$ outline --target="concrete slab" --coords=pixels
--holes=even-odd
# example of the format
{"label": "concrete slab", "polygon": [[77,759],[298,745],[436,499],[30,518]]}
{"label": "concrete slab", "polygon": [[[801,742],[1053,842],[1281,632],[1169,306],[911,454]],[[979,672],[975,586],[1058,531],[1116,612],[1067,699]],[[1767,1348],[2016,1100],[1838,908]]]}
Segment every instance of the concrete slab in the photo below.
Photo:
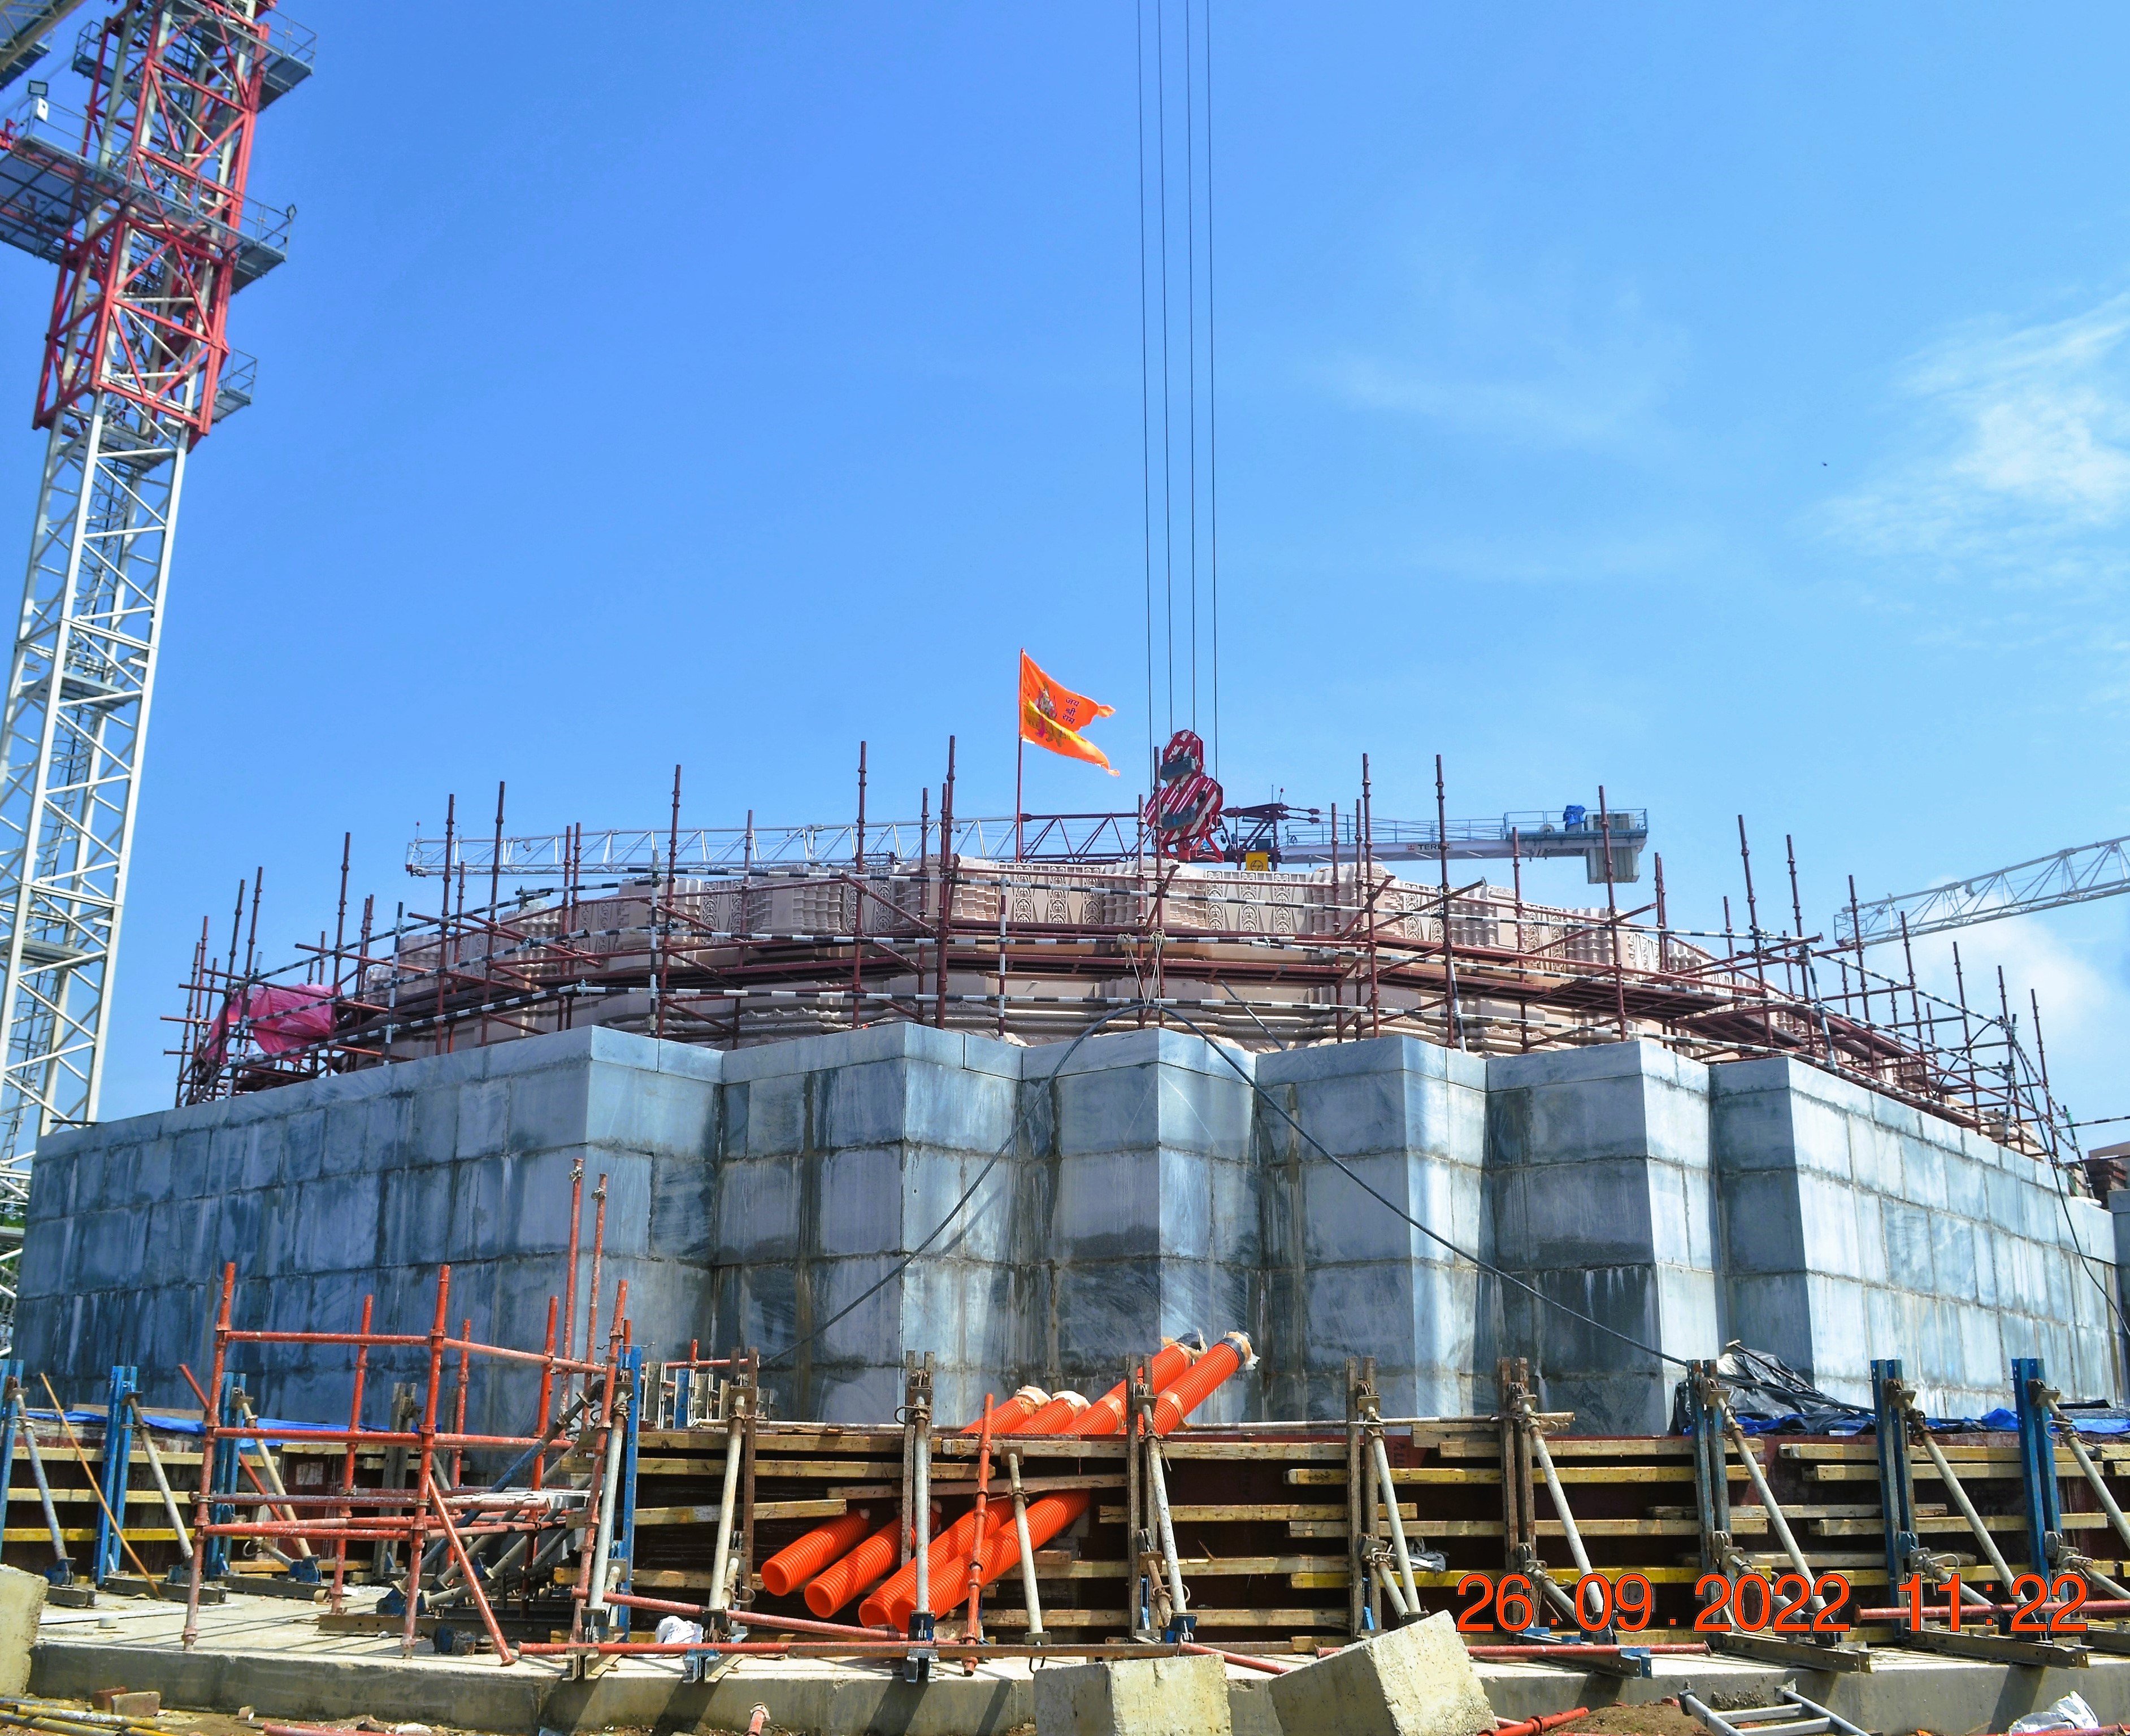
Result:
{"label": "concrete slab", "polygon": [[1233,1736],[1225,1666],[1219,1658],[1193,1656],[1059,1665],[1043,1669],[1034,1678],[1037,1736]]}
{"label": "concrete slab", "polygon": [[[114,1682],[160,1692],[166,1707],[229,1712],[247,1704],[270,1717],[338,1722],[366,1714],[384,1722],[418,1721],[517,1736],[616,1729],[744,1729],[754,1705],[767,1705],[775,1727],[835,1736],[892,1730],[902,1736],[1001,1736],[1034,1723],[1037,1677],[1063,1666],[1013,1660],[981,1666],[972,1676],[948,1668],[923,1686],[905,1683],[892,1664],[747,1658],[712,1684],[683,1684],[676,1659],[626,1658],[590,1682],[568,1682],[557,1660],[525,1660],[503,1668],[491,1657],[438,1657],[425,1644],[412,1659],[399,1657],[396,1636],[321,1634],[315,1610],[241,1594],[202,1613],[201,1639],[190,1653],[181,1648],[182,1605],[128,1602],[96,1610],[48,1612],[35,1652],[30,1687],[39,1695],[79,1699]],[[1280,1736],[1262,1674],[1225,1671],[1235,1736]]]}
{"label": "concrete slab", "polygon": [[[776,1725],[831,1736],[895,1729],[911,1736],[999,1736],[1035,1721],[1038,1678],[1068,1663],[987,1663],[970,1677],[950,1669],[921,1688],[904,1684],[888,1665],[748,1657],[714,1684],[685,1686],[670,1660],[626,1659],[590,1683],[565,1682],[558,1663],[528,1660],[504,1669],[487,1657],[399,1656],[396,1638],[319,1633],[314,1608],[241,1594],[202,1612],[202,1639],[191,1654],[181,1650],[182,1605],[117,1600],[94,1610],[44,1609],[28,1686],[36,1693],[78,1698],[115,1683],[161,1693],[165,1706],[227,1712],[251,1704],[269,1716],[337,1722],[369,1714],[384,1721],[415,1720],[522,1736],[623,1727],[744,1729],[752,1706],[766,1703]],[[2107,1722],[2130,1721],[2130,1658],[2096,1657],[2087,1669],[2042,1672],[1879,1649],[1872,1675],[1832,1677],[1715,1657],[1660,1656],[1650,1679],[1624,1681],[1546,1666],[1481,1664],[1476,1672],[1494,1715],[1515,1720],[1587,1706],[1650,1704],[1690,1691],[1713,1705],[1765,1704],[1781,1681],[1882,1736],[1931,1731],[1994,1730],[2075,1689]],[[1228,1669],[1229,1710],[1235,1736],[1283,1736],[1267,1676]]]}

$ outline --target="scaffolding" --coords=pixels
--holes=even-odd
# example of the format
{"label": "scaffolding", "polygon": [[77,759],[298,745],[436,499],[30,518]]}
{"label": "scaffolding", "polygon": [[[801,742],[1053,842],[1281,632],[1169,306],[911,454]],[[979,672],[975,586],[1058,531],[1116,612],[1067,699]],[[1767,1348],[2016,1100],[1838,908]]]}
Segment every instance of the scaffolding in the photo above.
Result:
{"label": "scaffolding", "polygon": [[[1860,947],[1804,932],[1791,851],[1792,930],[1764,923],[1741,825],[1747,922],[1715,931],[1672,925],[1659,856],[1651,901],[1626,908],[1610,880],[1603,907],[1544,905],[1523,896],[1520,850],[1509,887],[1453,881],[1443,851],[1435,886],[1393,876],[1376,856],[1367,801],[1325,827],[1325,861],[1273,870],[1165,860],[1114,824],[1106,853],[1092,845],[1086,816],[1023,815],[1025,836],[1063,841],[1049,856],[969,856],[950,809],[915,823],[784,828],[777,837],[803,841],[779,859],[756,856],[751,819],[734,860],[715,834],[667,827],[633,873],[594,880],[619,835],[570,831],[543,846],[540,872],[507,847],[499,799],[493,835],[470,849],[451,809],[444,838],[422,848],[435,909],[350,911],[346,847],[335,926],[276,968],[258,957],[258,885],[241,888],[225,947],[203,923],[177,1016],[180,1104],[590,1023],[723,1048],[907,1020],[1029,1044],[1068,1039],[1120,1005],[1141,1005],[1135,1023],[1159,1024],[1172,1010],[1215,1037],[1254,1052],[1397,1034],[1497,1056],[1642,1037],[1705,1063],[1784,1056],[2061,1164],[2070,1188],[2085,1190],[2073,1123],[2049,1093],[2037,1005],[2026,1033],[2003,994],[1993,1012],[1924,989],[1906,951],[1900,975],[1870,967]],[[821,846],[832,836],[848,854],[838,863]]]}

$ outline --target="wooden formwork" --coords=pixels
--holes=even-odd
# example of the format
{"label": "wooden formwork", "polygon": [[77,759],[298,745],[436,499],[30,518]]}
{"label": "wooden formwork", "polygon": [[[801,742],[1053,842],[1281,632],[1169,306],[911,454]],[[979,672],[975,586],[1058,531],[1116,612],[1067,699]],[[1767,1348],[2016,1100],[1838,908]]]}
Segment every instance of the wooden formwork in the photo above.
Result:
{"label": "wooden formwork", "polygon": [[[30,1416],[72,1571],[83,1581],[94,1575],[93,1552],[103,1509],[98,1495],[106,1452],[104,1420],[95,1414],[71,1421],[72,1439],[55,1416],[47,1412]],[[137,1424],[130,1448],[125,1495],[121,1574],[136,1579],[136,1562],[154,1576],[179,1563],[178,1545]],[[4,1543],[0,1543],[0,1562],[42,1575],[55,1561],[32,1470],[29,1443],[17,1439],[5,1497]],[[291,1440],[265,1449],[289,1493],[298,1495],[337,1492],[343,1486],[344,1447]],[[201,1452],[197,1433],[155,1428],[155,1447],[189,1533],[199,1486]],[[232,1551],[232,1571],[278,1574],[285,1563],[255,1548]],[[367,1449],[357,1454],[356,1486],[380,1487],[384,1480],[387,1453]],[[244,1497],[232,1505],[251,1513],[266,1504],[246,1480]],[[245,1459],[255,1469],[263,1469],[261,1450],[248,1449]]]}
{"label": "wooden formwork", "polygon": [[[1387,1514],[1379,1499],[1372,1516],[1352,1478],[1359,1428],[1316,1423],[1183,1428],[1161,1443],[1180,1562],[1199,1633],[1228,1648],[1309,1648],[1386,1623],[1380,1598],[1355,1591],[1354,1564],[1387,1537]],[[1410,1548],[1444,1558],[1413,1576],[1426,1609],[1464,1610],[1483,1595],[1468,1575],[1497,1581],[1513,1569],[1509,1495],[1528,1501],[1536,1557],[1567,1586],[1577,1578],[1562,1519],[1508,1443],[1501,1417],[1386,1423],[1384,1444]],[[1654,1641],[1692,1638],[1703,1563],[1691,1441],[1679,1437],[1574,1437],[1569,1416],[1547,1417],[1549,1450],[1593,1571],[1613,1580],[1638,1573],[1652,1586]],[[1002,1459],[1018,1451],[1027,1492],[1087,1488],[1096,1496],[1085,1518],[1034,1557],[1044,1629],[1063,1642],[1118,1638],[1141,1626],[1128,1606],[1128,1445],[1124,1438],[1001,1438],[991,1442],[991,1500],[1008,1526]],[[761,1591],[760,1563],[816,1525],[858,1508],[882,1526],[902,1513],[905,1428],[757,1421],[751,1489],[742,1490],[742,1522],[752,1518],[748,1581],[757,1612],[805,1617],[800,1597],[770,1599]],[[1889,1602],[1874,1438],[1771,1434],[1751,1441],[1764,1475],[1815,1571],[1840,1572],[1858,1592],[1855,1608]],[[633,1589],[658,1597],[707,1592],[725,1444],[722,1427],[646,1430],[641,1438]],[[2029,1564],[2017,1444],[2000,1434],[1941,1437],[1944,1449],[2016,1571]],[[1755,1566],[1776,1575],[1789,1568],[1733,1443],[1726,1451],[1733,1536]],[[2056,1456],[2065,1526],[2104,1573],[2120,1574],[2105,1516],[2066,1452]],[[1963,1576],[1990,1590],[1995,1576],[1977,1557],[1963,1519],[1932,1494],[1931,1468],[1918,1457],[1919,1524],[1927,1545],[1961,1557]],[[981,1443],[972,1436],[943,1435],[932,1440],[932,1486],[949,1524],[973,1494]],[[1010,1638],[1029,1625],[1018,1575],[1010,1572],[984,1591],[981,1619],[995,1637]],[[2118,1501],[2130,1502],[2130,1443],[2092,1447]],[[942,1618],[942,1635],[959,1632],[959,1619]]]}

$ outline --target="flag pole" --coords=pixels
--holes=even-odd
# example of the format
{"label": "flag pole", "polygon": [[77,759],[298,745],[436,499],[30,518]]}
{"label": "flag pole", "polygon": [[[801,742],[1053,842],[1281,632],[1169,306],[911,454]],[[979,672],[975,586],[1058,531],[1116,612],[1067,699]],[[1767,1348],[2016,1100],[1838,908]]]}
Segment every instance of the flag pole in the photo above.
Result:
{"label": "flag pole", "polygon": [[[1020,694],[1023,678],[1020,665],[1017,665],[1015,686],[1016,781],[1015,790],[1015,861],[1023,860],[1022,827],[1023,791],[1023,775],[1024,759],[1024,719],[1022,715],[1023,702]],[[1024,662],[1026,656],[1024,646],[1020,653]]]}

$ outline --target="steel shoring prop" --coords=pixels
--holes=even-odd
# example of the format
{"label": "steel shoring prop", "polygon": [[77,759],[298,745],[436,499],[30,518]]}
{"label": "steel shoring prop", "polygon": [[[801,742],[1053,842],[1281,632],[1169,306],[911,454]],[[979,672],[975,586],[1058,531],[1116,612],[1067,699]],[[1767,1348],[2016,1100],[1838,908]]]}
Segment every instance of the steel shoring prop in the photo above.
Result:
{"label": "steel shoring prop", "polygon": [[[1720,1573],[1735,1584],[1747,1576],[1760,1577],[1774,1591],[1761,1567],[1734,1542],[1728,1488],[1730,1457],[1735,1453],[1757,1496],[1783,1554],[1808,1590],[1803,1608],[1816,1617],[1827,1610],[1816,1576],[1771,1489],[1752,1443],[1728,1402],[1727,1390],[1712,1360],[1692,1364],[1687,1378],[1695,1424],[1695,1481],[1703,1571]],[[1811,1670],[1869,1672],[1874,1665],[1868,1646],[1832,1634],[1806,1639],[1741,1629],[1731,1621],[1715,1647],[1736,1654]]]}
{"label": "steel shoring prop", "polygon": [[[1651,1676],[1651,1647],[1619,1644],[1611,1629],[1589,1633],[1574,1597],[1564,1589],[1539,1554],[1531,1465],[1539,1463],[1580,1571],[1590,1571],[1578,1530],[1540,1433],[1558,1419],[1536,1411],[1530,1385],[1530,1365],[1527,1358],[1502,1359],[1497,1364],[1497,1417],[1500,1431],[1505,1567],[1530,1581],[1538,1601],[1528,1637],[1540,1643],[1513,1648],[1514,1655],[1529,1655],[1533,1661],[1630,1679]],[[1549,1608],[1564,1618],[1577,1635],[1572,1642],[1547,1643],[1543,1617]],[[1394,1508],[1397,1499],[1393,1487],[1387,1500]]]}
{"label": "steel shoring prop", "polygon": [[[1545,1443],[1544,1428],[1535,1420],[1535,1406],[1527,1390],[1516,1395],[1520,1418],[1567,1543],[1581,1583],[1593,1573],[1589,1557],[1550,1451]],[[1594,1615],[1602,1611],[1604,1599],[1593,1586],[1589,1613]],[[1560,1601],[1559,1589],[1549,1573],[1545,1577],[1548,1595]],[[1572,1618],[1580,1621],[1583,1614],[1569,1600],[1568,1606]]]}
{"label": "steel shoring prop", "polygon": [[[2061,1526],[2054,1448],[2061,1442],[2094,1495],[2126,1556],[2130,1554],[2130,1525],[2078,1433],[2075,1422],[2061,1407],[2060,1393],[2047,1383],[2044,1365],[2038,1358],[2014,1358],[2013,1370],[2033,1570],[2048,1584],[2051,1595],[2037,1613],[2046,1614],[2059,1608],[2053,1595],[2059,1576],[2075,1575],[2093,1589],[2118,1605],[2130,1605],[2130,1591],[2100,1571],[2099,1564],[2080,1549]],[[2088,1621],[2082,1643],[2099,1652],[2130,1653],[2130,1629],[2097,1626]]]}
{"label": "steel shoring prop", "polygon": [[[1911,1577],[1937,1589],[1959,1584],[1963,1626],[1960,1629],[1904,1615],[1895,1625],[1894,1643],[1949,1655],[2036,1667],[2084,1667],[2090,1662],[2091,1650],[2080,1644],[2016,1638],[2007,1633],[2014,1605],[1994,1601],[1958,1577],[1954,1557],[1924,1549],[1917,1535],[1913,1490],[1916,1448],[1919,1447],[2008,1596],[2013,1595],[2013,1573],[1958,1476],[1932,1437],[1927,1420],[1897,1360],[1880,1359],[1872,1363],[1884,1524],[1886,1529],[1889,1590],[1897,1595]],[[1965,1631],[1964,1624],[1969,1612],[2001,1630],[1994,1633]]]}

